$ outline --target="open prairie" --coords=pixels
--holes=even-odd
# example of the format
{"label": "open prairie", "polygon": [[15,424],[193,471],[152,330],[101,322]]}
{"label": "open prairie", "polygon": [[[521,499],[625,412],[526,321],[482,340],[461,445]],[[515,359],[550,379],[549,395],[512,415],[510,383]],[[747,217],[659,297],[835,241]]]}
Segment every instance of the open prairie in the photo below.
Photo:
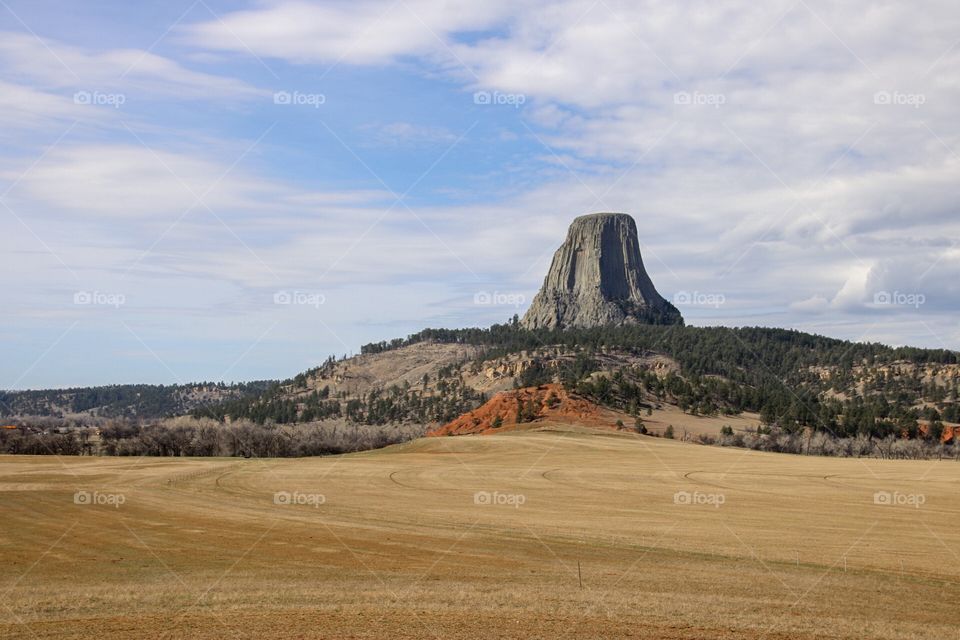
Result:
{"label": "open prairie", "polygon": [[363,454],[305,460],[0,457],[0,636],[14,638],[478,638],[960,638],[960,464],[797,457],[694,445],[628,434],[559,428],[481,437],[431,438]]}

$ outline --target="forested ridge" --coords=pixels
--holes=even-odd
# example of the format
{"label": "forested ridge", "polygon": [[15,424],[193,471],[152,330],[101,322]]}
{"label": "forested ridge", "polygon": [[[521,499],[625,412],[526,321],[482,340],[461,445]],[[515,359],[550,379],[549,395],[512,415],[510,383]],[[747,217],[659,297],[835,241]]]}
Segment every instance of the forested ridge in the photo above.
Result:
{"label": "forested ridge", "polygon": [[228,398],[253,394],[258,395],[268,389],[274,381],[254,381],[242,383],[203,382],[199,383],[166,385],[131,384],[59,389],[13,391],[0,391],[0,416],[38,416],[61,417],[79,414],[108,418],[153,419],[185,414],[204,404],[218,403]]}
{"label": "forested ridge", "polygon": [[[545,350],[580,354],[579,364],[535,359],[516,381],[521,387],[555,380],[606,405],[629,410],[655,399],[676,404],[686,411],[708,415],[758,412],[766,424],[792,429],[810,427],[843,436],[865,433],[879,438],[891,434],[918,436],[923,421],[940,430],[939,420],[959,421],[957,384],[928,379],[939,367],[952,370],[960,356],[957,352],[850,342],[786,329],[641,325],[556,331],[522,329],[516,320],[488,328],[426,329],[406,338],[364,345],[361,353],[371,355],[427,342],[481,345],[481,354],[468,366],[479,367],[485,362],[520,352],[538,353]],[[450,367],[441,372],[442,381],[430,395],[415,386],[376,389],[359,397],[331,397],[327,389],[308,390],[308,381],[335,363],[331,358],[324,366],[308,371],[258,397],[247,397],[206,410],[205,415],[287,423],[341,416],[362,424],[382,424],[400,421],[443,422],[477,406],[487,398],[466,386],[457,368]],[[656,376],[652,371],[626,370],[598,376],[590,355],[605,352],[665,355],[680,364],[680,375]]]}
{"label": "forested ridge", "polygon": [[[514,388],[558,382],[574,393],[635,417],[638,426],[651,409],[673,404],[691,415],[718,416],[758,412],[764,427],[753,436],[725,432],[723,440],[750,446],[776,446],[791,452],[799,441],[810,451],[809,432],[835,439],[829,447],[896,455],[891,440],[938,443],[947,423],[960,423],[960,370],[957,352],[856,343],[784,329],[644,325],[559,331],[523,330],[515,319],[484,329],[426,329],[403,339],[364,345],[363,357],[376,359],[386,352],[427,343],[476,345],[462,361],[440,366],[416,381],[387,385],[375,384],[353,391],[331,389],[332,381],[355,364],[350,358],[331,359],[286,381],[227,385],[208,383],[181,386],[123,385],[113,387],[5,393],[0,400],[26,414],[55,416],[83,412],[96,417],[98,430],[99,444],[92,444],[88,429],[77,432],[34,425],[14,432],[0,432],[0,450],[25,453],[72,453],[97,451],[110,454],[187,455],[311,455],[360,450],[422,435],[427,426],[446,423],[486,402],[488,395],[471,385],[488,370],[508,367]],[[151,416],[179,415],[191,418],[159,421]],[[653,366],[659,359],[671,365],[663,370]],[[887,449],[870,448],[883,441]]]}

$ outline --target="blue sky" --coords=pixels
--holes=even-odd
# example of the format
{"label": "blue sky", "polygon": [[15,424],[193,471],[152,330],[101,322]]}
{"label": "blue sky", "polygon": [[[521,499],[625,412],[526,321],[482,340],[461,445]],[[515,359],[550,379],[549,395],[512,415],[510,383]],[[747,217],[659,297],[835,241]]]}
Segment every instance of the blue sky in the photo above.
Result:
{"label": "blue sky", "polygon": [[[949,2],[927,2],[922,14],[901,3],[753,2],[432,2],[412,0],[345,2],[4,2],[0,2],[0,235],[3,245],[0,388],[289,377],[332,354],[355,353],[362,343],[405,335],[426,326],[483,326],[526,310],[572,217],[596,210],[625,211],[637,219],[645,262],[661,294],[677,301],[689,324],[790,326],[850,339],[958,349],[960,138],[957,122],[960,17]],[[476,304],[480,292],[500,292],[507,304]]]}

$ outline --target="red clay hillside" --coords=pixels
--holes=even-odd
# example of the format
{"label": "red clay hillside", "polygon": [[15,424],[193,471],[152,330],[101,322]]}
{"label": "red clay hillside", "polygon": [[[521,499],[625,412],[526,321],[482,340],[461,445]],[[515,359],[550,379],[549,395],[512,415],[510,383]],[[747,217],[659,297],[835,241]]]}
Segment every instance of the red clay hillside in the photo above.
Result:
{"label": "red clay hillside", "polygon": [[615,428],[618,419],[627,420],[626,416],[600,406],[582,397],[568,393],[561,384],[548,384],[535,387],[530,387],[498,393],[485,404],[428,433],[428,436],[479,434],[488,434],[521,429],[534,428],[547,421],[571,424],[581,424],[589,426]]}

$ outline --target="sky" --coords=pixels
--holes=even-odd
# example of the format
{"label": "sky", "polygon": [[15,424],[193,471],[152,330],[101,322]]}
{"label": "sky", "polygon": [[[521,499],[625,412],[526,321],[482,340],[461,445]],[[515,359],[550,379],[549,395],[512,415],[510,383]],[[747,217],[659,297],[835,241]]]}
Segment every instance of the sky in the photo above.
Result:
{"label": "sky", "polygon": [[660,293],[677,304],[689,325],[787,327],[856,341],[960,349],[960,72],[960,13],[953,2],[817,1],[417,0],[97,1],[0,0],[0,287],[0,389],[285,378],[373,341],[405,336],[426,327],[487,326],[526,311],[572,218],[595,211],[627,212],[636,218],[645,265]]}

